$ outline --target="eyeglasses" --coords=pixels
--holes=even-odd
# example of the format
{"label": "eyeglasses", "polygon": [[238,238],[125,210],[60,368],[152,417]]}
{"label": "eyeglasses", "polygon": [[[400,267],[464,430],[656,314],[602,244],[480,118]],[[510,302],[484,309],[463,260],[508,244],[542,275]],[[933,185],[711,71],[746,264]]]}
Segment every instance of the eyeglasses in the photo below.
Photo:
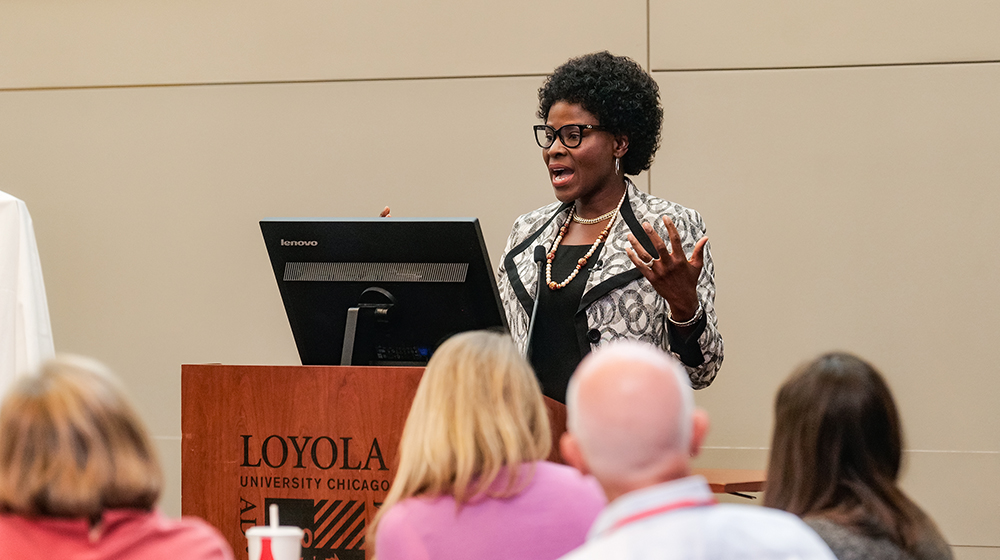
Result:
{"label": "eyeglasses", "polygon": [[578,124],[567,124],[557,130],[548,125],[534,125],[535,136],[537,144],[542,148],[547,149],[553,145],[557,136],[566,148],[576,148],[581,144],[583,136],[583,129],[600,130],[606,130],[606,128],[600,125]]}

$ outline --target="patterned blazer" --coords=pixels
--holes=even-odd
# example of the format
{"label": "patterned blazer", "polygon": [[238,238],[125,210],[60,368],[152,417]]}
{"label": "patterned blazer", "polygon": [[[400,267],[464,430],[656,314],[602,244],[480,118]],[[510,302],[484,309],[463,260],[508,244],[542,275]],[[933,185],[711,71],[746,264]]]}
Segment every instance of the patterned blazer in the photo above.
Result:
{"label": "patterned blazer", "polygon": [[[718,331],[714,303],[715,294],[714,268],[708,245],[704,251],[704,266],[696,289],[705,314],[685,340],[667,320],[668,304],[634,266],[625,251],[630,245],[626,236],[631,231],[651,256],[658,256],[641,224],[648,221],[669,247],[668,235],[660,217],[668,214],[677,228],[686,253],[689,257],[697,241],[706,234],[704,222],[696,211],[642,192],[628,180],[626,200],[601,252],[590,258],[594,261],[575,321],[580,346],[588,351],[615,339],[626,338],[646,341],[673,353],[687,368],[693,388],[704,388],[712,382],[723,360],[723,340]],[[557,202],[521,216],[515,221],[500,264],[497,281],[513,339],[523,354],[537,285],[538,269],[533,259],[534,247],[541,245],[550,250],[560,226],[568,217],[571,204]]]}

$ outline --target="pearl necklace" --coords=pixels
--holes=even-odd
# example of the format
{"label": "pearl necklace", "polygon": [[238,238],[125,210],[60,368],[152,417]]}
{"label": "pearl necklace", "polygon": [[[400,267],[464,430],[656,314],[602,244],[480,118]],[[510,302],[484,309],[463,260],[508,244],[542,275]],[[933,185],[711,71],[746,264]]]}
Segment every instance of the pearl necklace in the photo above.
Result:
{"label": "pearl necklace", "polygon": [[[582,218],[575,214],[575,212],[572,215],[572,219],[574,222],[586,225],[590,225],[598,223],[612,217],[617,211],[617,207],[608,212],[597,217],[592,219],[588,219]],[[573,209],[575,210],[575,204]]]}
{"label": "pearl necklace", "polygon": [[[550,290],[555,290],[563,288],[574,279],[586,264],[597,248],[605,239],[610,231],[617,217],[619,209],[624,200],[627,189],[618,204],[612,211],[594,220],[585,222],[576,220],[575,207],[571,208],[569,217],[562,225],[550,251],[547,256],[546,263],[546,283]],[[612,218],[599,235],[584,257],[580,258],[575,268],[563,282],[557,283],[552,280],[552,265],[557,249],[566,233],[571,221],[576,221],[580,223],[596,223],[608,217]]]}

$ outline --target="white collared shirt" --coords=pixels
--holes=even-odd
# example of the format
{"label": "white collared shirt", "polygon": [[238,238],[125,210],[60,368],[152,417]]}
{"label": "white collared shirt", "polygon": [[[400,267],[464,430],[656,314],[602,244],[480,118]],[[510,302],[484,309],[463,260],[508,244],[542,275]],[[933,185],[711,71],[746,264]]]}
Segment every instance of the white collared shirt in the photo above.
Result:
{"label": "white collared shirt", "polygon": [[692,476],[631,492],[616,499],[603,510],[590,530],[586,544],[562,558],[566,560],[610,559],[705,560],[725,559],[836,560],[821,538],[796,516],[770,508],[715,503],[712,493],[704,477]]}

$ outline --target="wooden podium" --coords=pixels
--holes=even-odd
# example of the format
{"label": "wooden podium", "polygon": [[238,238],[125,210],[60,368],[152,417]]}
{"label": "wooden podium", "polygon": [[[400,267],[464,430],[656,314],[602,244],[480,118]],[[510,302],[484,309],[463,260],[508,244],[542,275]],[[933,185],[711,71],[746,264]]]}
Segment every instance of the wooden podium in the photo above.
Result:
{"label": "wooden podium", "polygon": [[184,365],[182,369],[182,513],[201,517],[221,530],[239,558],[247,558],[245,531],[250,526],[268,524],[267,509],[272,502],[279,505],[281,523],[304,528],[303,559],[364,559],[366,529],[390,487],[402,427],[424,368]]}
{"label": "wooden podium", "polygon": [[[303,556],[305,560],[336,558],[346,560],[365,558],[365,532],[393,480],[402,428],[424,368],[415,367],[307,366],[244,366],[212,365],[182,365],[182,514],[201,517],[222,531],[239,558],[247,558],[245,531],[250,526],[268,524],[267,509],[272,502],[279,505],[281,523],[297,525],[305,530]],[[565,409],[558,403],[549,400],[554,439],[565,430]],[[551,459],[558,460],[556,444]]]}
{"label": "wooden podium", "polygon": [[[364,560],[366,530],[385,497],[393,479],[402,429],[424,368],[415,367],[305,366],[240,366],[211,364],[182,366],[182,514],[199,516],[218,528],[233,547],[237,558],[247,559],[245,529],[268,523],[268,505],[278,503],[282,525],[296,525],[304,529],[303,560]],[[743,471],[733,480],[714,480],[711,471],[703,471],[715,491],[759,491],[761,472]],[[558,439],[566,428],[565,406],[546,398],[553,434],[553,452],[549,458],[558,462]]]}

